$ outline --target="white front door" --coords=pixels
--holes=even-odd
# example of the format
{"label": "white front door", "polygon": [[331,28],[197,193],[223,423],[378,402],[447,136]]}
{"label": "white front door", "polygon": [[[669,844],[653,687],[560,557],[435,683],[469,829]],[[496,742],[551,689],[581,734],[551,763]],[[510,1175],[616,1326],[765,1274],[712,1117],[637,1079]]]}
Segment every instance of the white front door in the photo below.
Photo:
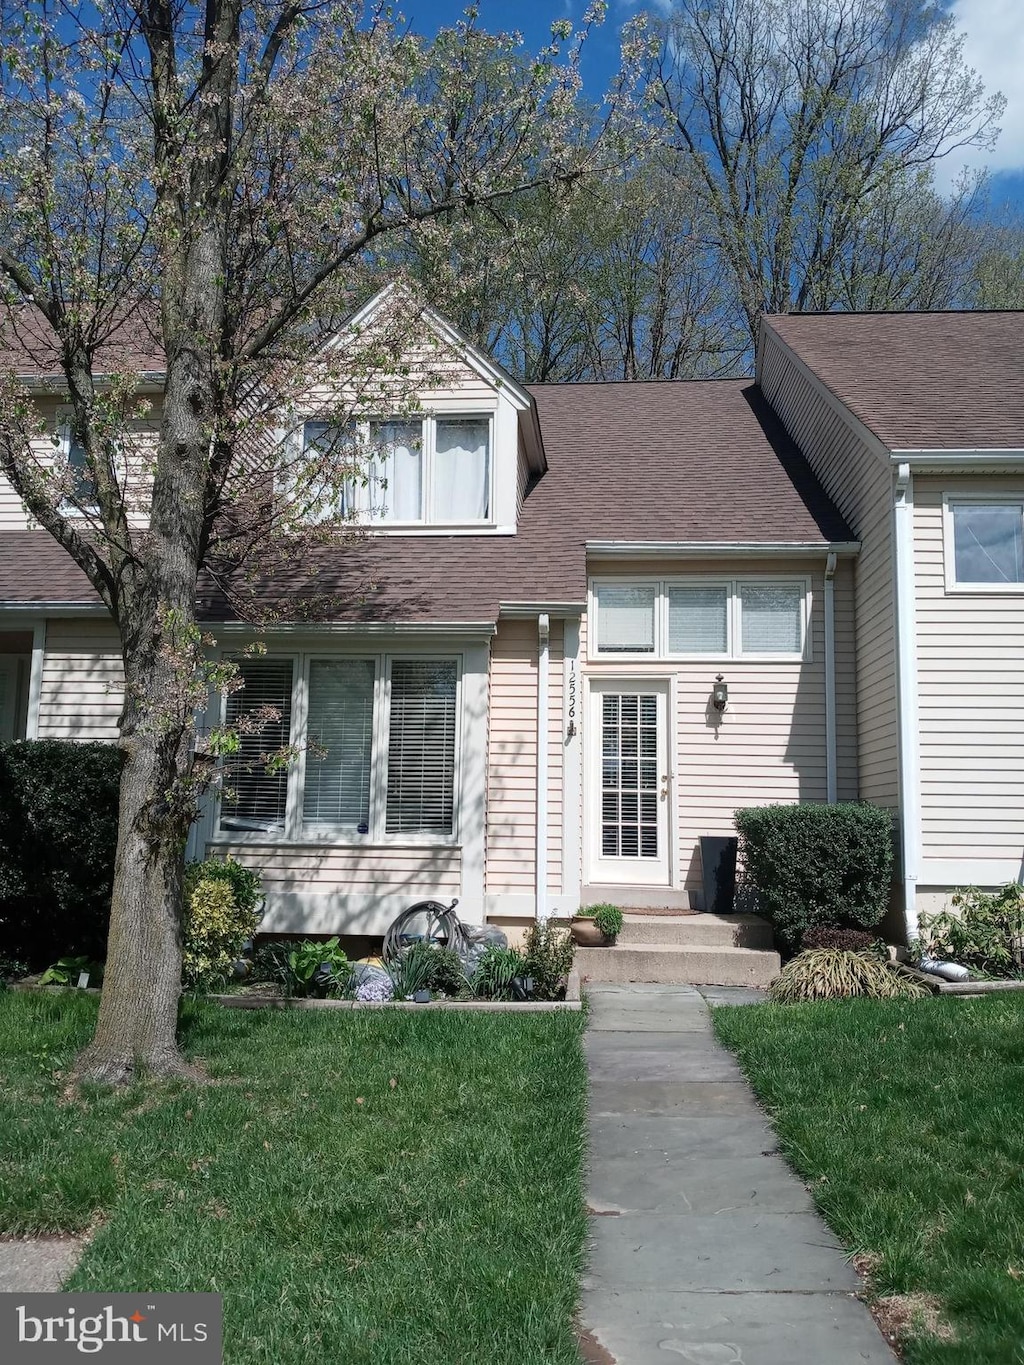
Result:
{"label": "white front door", "polygon": [[671,781],[668,735],[668,681],[601,679],[591,679],[591,746],[588,783],[589,881],[599,884],[666,886],[670,885],[669,824]]}

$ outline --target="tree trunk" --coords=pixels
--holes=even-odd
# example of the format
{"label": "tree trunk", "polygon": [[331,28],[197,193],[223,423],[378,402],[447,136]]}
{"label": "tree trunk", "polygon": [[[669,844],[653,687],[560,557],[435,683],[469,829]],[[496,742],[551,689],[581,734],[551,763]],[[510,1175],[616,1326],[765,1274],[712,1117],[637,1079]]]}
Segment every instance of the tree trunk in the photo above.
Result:
{"label": "tree trunk", "polygon": [[78,1060],[76,1078],[118,1085],[143,1074],[201,1077],[201,1072],[186,1063],[176,1040],[182,961],[181,909],[186,839],[193,812],[191,803],[181,799],[192,765],[191,729],[172,716],[148,706],[143,699],[168,695],[180,681],[172,676],[176,663],[160,645],[160,628],[154,621],[143,648],[134,647],[149,663],[140,677],[127,668],[126,705],[121,730],[125,761],[120,784],[119,825],[105,977],[95,1038]]}

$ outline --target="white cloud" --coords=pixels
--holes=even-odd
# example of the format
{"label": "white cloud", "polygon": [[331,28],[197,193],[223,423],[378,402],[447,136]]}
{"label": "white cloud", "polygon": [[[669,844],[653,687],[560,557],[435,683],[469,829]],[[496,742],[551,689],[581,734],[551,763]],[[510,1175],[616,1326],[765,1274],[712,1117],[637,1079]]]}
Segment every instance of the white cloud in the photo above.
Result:
{"label": "white cloud", "polygon": [[967,64],[975,69],[983,81],[988,95],[1000,91],[1007,99],[1006,109],[999,122],[1002,130],[993,151],[971,149],[955,152],[937,166],[939,181],[949,183],[962,166],[981,167],[986,165],[994,172],[1024,168],[1024,86],[1021,81],[1024,70],[1024,18],[1020,0],[954,0],[949,10],[965,37],[964,56]]}

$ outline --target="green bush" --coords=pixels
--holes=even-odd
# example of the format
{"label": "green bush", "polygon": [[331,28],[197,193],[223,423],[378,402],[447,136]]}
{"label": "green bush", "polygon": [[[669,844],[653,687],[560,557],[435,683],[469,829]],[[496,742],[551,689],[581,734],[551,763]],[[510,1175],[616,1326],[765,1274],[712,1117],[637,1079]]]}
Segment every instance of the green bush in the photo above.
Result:
{"label": "green bush", "polygon": [[523,943],[524,966],[522,975],[533,980],[532,998],[540,1000],[554,1000],[564,998],[566,982],[574,961],[576,946],[568,929],[555,925],[550,921],[533,921],[525,931]]}
{"label": "green bush", "polygon": [[623,912],[615,905],[603,905],[597,908],[593,916],[595,925],[607,940],[614,941],[623,927]]}
{"label": "green bush", "polygon": [[930,993],[927,986],[899,964],[889,964],[870,954],[835,948],[820,948],[802,952],[792,959],[768,987],[768,998],[775,1003],[795,1003],[805,1001],[850,998],[890,999],[899,997],[916,998]]}
{"label": "green bush", "polygon": [[304,940],[284,948],[278,957],[278,977],[287,995],[291,996],[323,998],[342,995],[349,989],[352,977],[352,968],[346,953],[340,948],[338,936],[323,940]]}
{"label": "green bush", "polygon": [[517,949],[492,944],[485,949],[478,962],[471,981],[472,993],[479,998],[494,1000],[508,1000],[514,997],[513,981],[525,976],[525,958]]}
{"label": "green bush", "polygon": [[245,943],[253,937],[259,923],[262,898],[260,874],[232,860],[210,859],[189,865],[186,869],[183,935],[183,985],[194,990],[210,989],[226,980]]}
{"label": "green bush", "polygon": [[868,929],[879,925],[889,907],[894,859],[892,814],[868,803],[841,803],[762,806],[740,810],[735,815],[745,879],[756,893],[760,913],[772,923],[782,948],[796,952],[807,929],[827,926]]}
{"label": "green bush", "polygon": [[0,745],[0,944],[5,955],[25,961],[32,970],[43,969],[63,955],[101,960],[105,957],[117,835],[119,784],[123,755],[115,745],[47,740]]}
{"label": "green bush", "polygon": [[936,958],[954,961],[996,977],[1018,977],[1024,968],[1024,884],[1008,883],[994,892],[987,892],[975,887],[959,889],[949,898],[954,911],[946,910],[934,915],[921,915],[922,939],[926,953]]}

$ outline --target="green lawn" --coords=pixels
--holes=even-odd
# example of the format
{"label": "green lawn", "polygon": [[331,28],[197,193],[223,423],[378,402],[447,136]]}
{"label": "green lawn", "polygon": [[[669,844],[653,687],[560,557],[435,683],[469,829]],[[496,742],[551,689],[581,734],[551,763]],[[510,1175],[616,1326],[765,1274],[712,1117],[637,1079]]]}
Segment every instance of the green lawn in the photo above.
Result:
{"label": "green lawn", "polygon": [[581,1014],[471,1015],[442,1011],[246,1012],[188,1005],[183,1033],[189,1053],[206,1059],[214,1083],[201,1088],[140,1086],[122,1094],[92,1093],[76,1103],[64,1099],[60,1074],[91,1031],[95,1002],[78,996],[44,997],[14,992],[0,995],[0,1232],[98,1229],[69,1289],[221,1292],[225,1303],[225,1359],[228,1364],[478,1365],[578,1362],[572,1326],[587,1227],[582,1193],[585,1093]]}
{"label": "green lawn", "polygon": [[914,1365],[992,1365],[1024,1361],[1024,995],[970,999],[935,998],[919,1002],[852,1002],[717,1009],[713,1015],[718,1036],[734,1050],[774,1120],[786,1154],[811,1187],[821,1211],[849,1250],[871,1258],[873,1297],[924,1295],[952,1331],[951,1341],[918,1330],[906,1343],[905,1358]]}

